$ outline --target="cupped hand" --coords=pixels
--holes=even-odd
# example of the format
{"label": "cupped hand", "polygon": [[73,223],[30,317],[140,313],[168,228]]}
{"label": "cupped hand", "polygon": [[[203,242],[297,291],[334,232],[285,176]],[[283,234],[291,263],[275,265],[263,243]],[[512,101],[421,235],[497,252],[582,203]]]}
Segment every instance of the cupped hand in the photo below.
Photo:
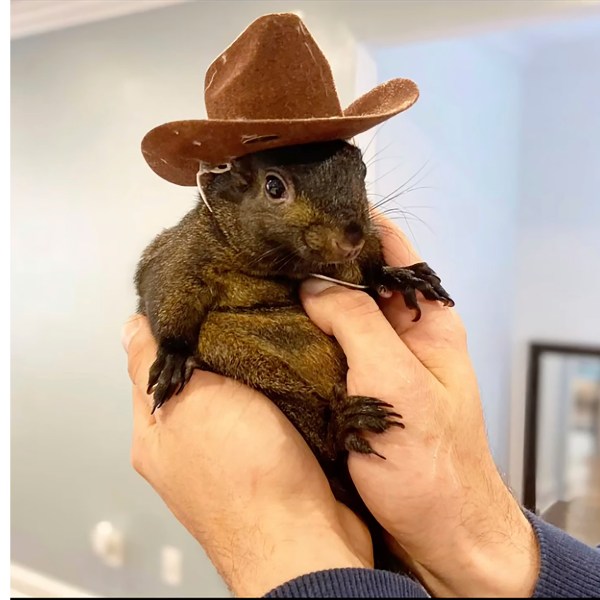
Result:
{"label": "cupped hand", "polygon": [[155,489],[178,519],[199,542],[231,590],[238,596],[259,596],[287,581],[306,573],[332,568],[373,566],[372,548],[368,531],[359,519],[344,506],[336,502],[319,464],[300,435],[274,404],[261,394],[238,383],[211,373],[196,371],[183,392],[170,400],[161,408],[151,415],[152,398],[146,394],[149,369],[156,355],[156,345],[145,317],[136,316],[127,323],[124,332],[124,344],[128,352],[128,367],[133,386],[133,436],[131,457],[134,467]]}
{"label": "cupped hand", "polygon": [[[389,403],[403,416],[404,429],[395,427],[383,434],[366,436],[376,451],[387,458],[382,460],[376,456],[351,453],[349,463],[351,475],[365,503],[390,535],[390,544],[434,595],[483,596],[529,595],[533,591],[538,571],[538,551],[532,528],[499,474],[489,449],[477,382],[468,353],[465,330],[455,310],[421,298],[422,318],[413,323],[414,312],[407,309],[400,294],[383,300],[378,304],[365,293],[318,280],[304,282],[301,295],[305,309],[313,321],[325,332],[336,337],[346,354],[349,366],[348,394],[376,397]],[[407,266],[421,261],[404,236],[387,221],[382,228],[386,262],[392,266]]]}

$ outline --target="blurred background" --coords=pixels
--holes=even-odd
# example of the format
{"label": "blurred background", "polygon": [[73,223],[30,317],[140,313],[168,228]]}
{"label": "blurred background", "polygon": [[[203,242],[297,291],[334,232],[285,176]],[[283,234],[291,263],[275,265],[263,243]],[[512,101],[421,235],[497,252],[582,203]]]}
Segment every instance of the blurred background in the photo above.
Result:
{"label": "blurred background", "polygon": [[[331,64],[343,107],[387,78],[409,77],[418,83],[422,96],[414,107],[356,141],[366,150],[372,199],[394,193],[395,218],[451,291],[468,329],[470,350],[478,374],[491,445],[498,465],[515,494],[523,500],[524,478],[537,483],[533,508],[591,545],[600,543],[600,247],[600,3],[588,1],[379,1],[11,0],[12,251],[11,530],[13,596],[228,596],[228,592],[201,549],[130,466],[130,387],[120,337],[121,325],[137,305],[131,278],[142,250],[159,231],[176,223],[196,202],[195,189],[173,186],[152,173],[141,156],[140,143],[146,131],[166,121],[204,117],[203,84],[206,67],[257,17],[267,12],[299,12]],[[532,370],[531,347],[535,342],[560,345]]]}

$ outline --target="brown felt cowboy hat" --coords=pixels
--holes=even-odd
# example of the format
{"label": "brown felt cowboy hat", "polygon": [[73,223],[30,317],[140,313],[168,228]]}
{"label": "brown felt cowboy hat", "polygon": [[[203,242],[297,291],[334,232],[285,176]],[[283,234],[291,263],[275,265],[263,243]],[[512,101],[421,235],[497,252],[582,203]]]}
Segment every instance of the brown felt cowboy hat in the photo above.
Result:
{"label": "brown felt cowboy hat", "polygon": [[299,17],[294,14],[269,14],[256,20],[213,62],[206,73],[204,92],[208,119],[175,121],[158,126],[147,133],[142,142],[142,152],[150,167],[163,178],[173,183],[186,186],[195,186],[200,162],[215,166],[246,154],[276,147],[338,139],[349,139],[377,125],[410,107],[418,98],[418,88],[411,80],[395,79],[378,86],[342,110],[337,95],[330,67],[325,57]]}

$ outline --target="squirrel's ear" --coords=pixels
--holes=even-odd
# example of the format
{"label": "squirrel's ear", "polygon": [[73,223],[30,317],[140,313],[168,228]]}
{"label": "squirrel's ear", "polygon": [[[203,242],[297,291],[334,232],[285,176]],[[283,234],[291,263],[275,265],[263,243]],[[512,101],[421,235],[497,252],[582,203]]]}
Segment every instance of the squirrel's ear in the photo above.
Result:
{"label": "squirrel's ear", "polygon": [[232,179],[242,187],[247,187],[251,185],[252,179],[252,175],[251,170],[247,162],[242,159],[236,159],[231,162],[231,168],[230,172]]}

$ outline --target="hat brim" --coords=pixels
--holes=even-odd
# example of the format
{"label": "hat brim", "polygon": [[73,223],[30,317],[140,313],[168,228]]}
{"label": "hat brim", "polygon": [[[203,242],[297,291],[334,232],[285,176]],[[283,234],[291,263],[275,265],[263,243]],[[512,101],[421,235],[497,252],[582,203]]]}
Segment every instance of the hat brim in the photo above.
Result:
{"label": "hat brim", "polygon": [[343,116],[336,117],[290,120],[185,120],[166,123],[155,128],[146,134],[142,142],[142,153],[149,166],[161,177],[175,184],[185,186],[195,186],[200,162],[216,165],[227,162],[253,152],[279,147],[339,139],[347,140],[376,126],[412,106],[419,97],[418,88],[411,80],[395,79],[379,86],[359,98],[345,110]]}

